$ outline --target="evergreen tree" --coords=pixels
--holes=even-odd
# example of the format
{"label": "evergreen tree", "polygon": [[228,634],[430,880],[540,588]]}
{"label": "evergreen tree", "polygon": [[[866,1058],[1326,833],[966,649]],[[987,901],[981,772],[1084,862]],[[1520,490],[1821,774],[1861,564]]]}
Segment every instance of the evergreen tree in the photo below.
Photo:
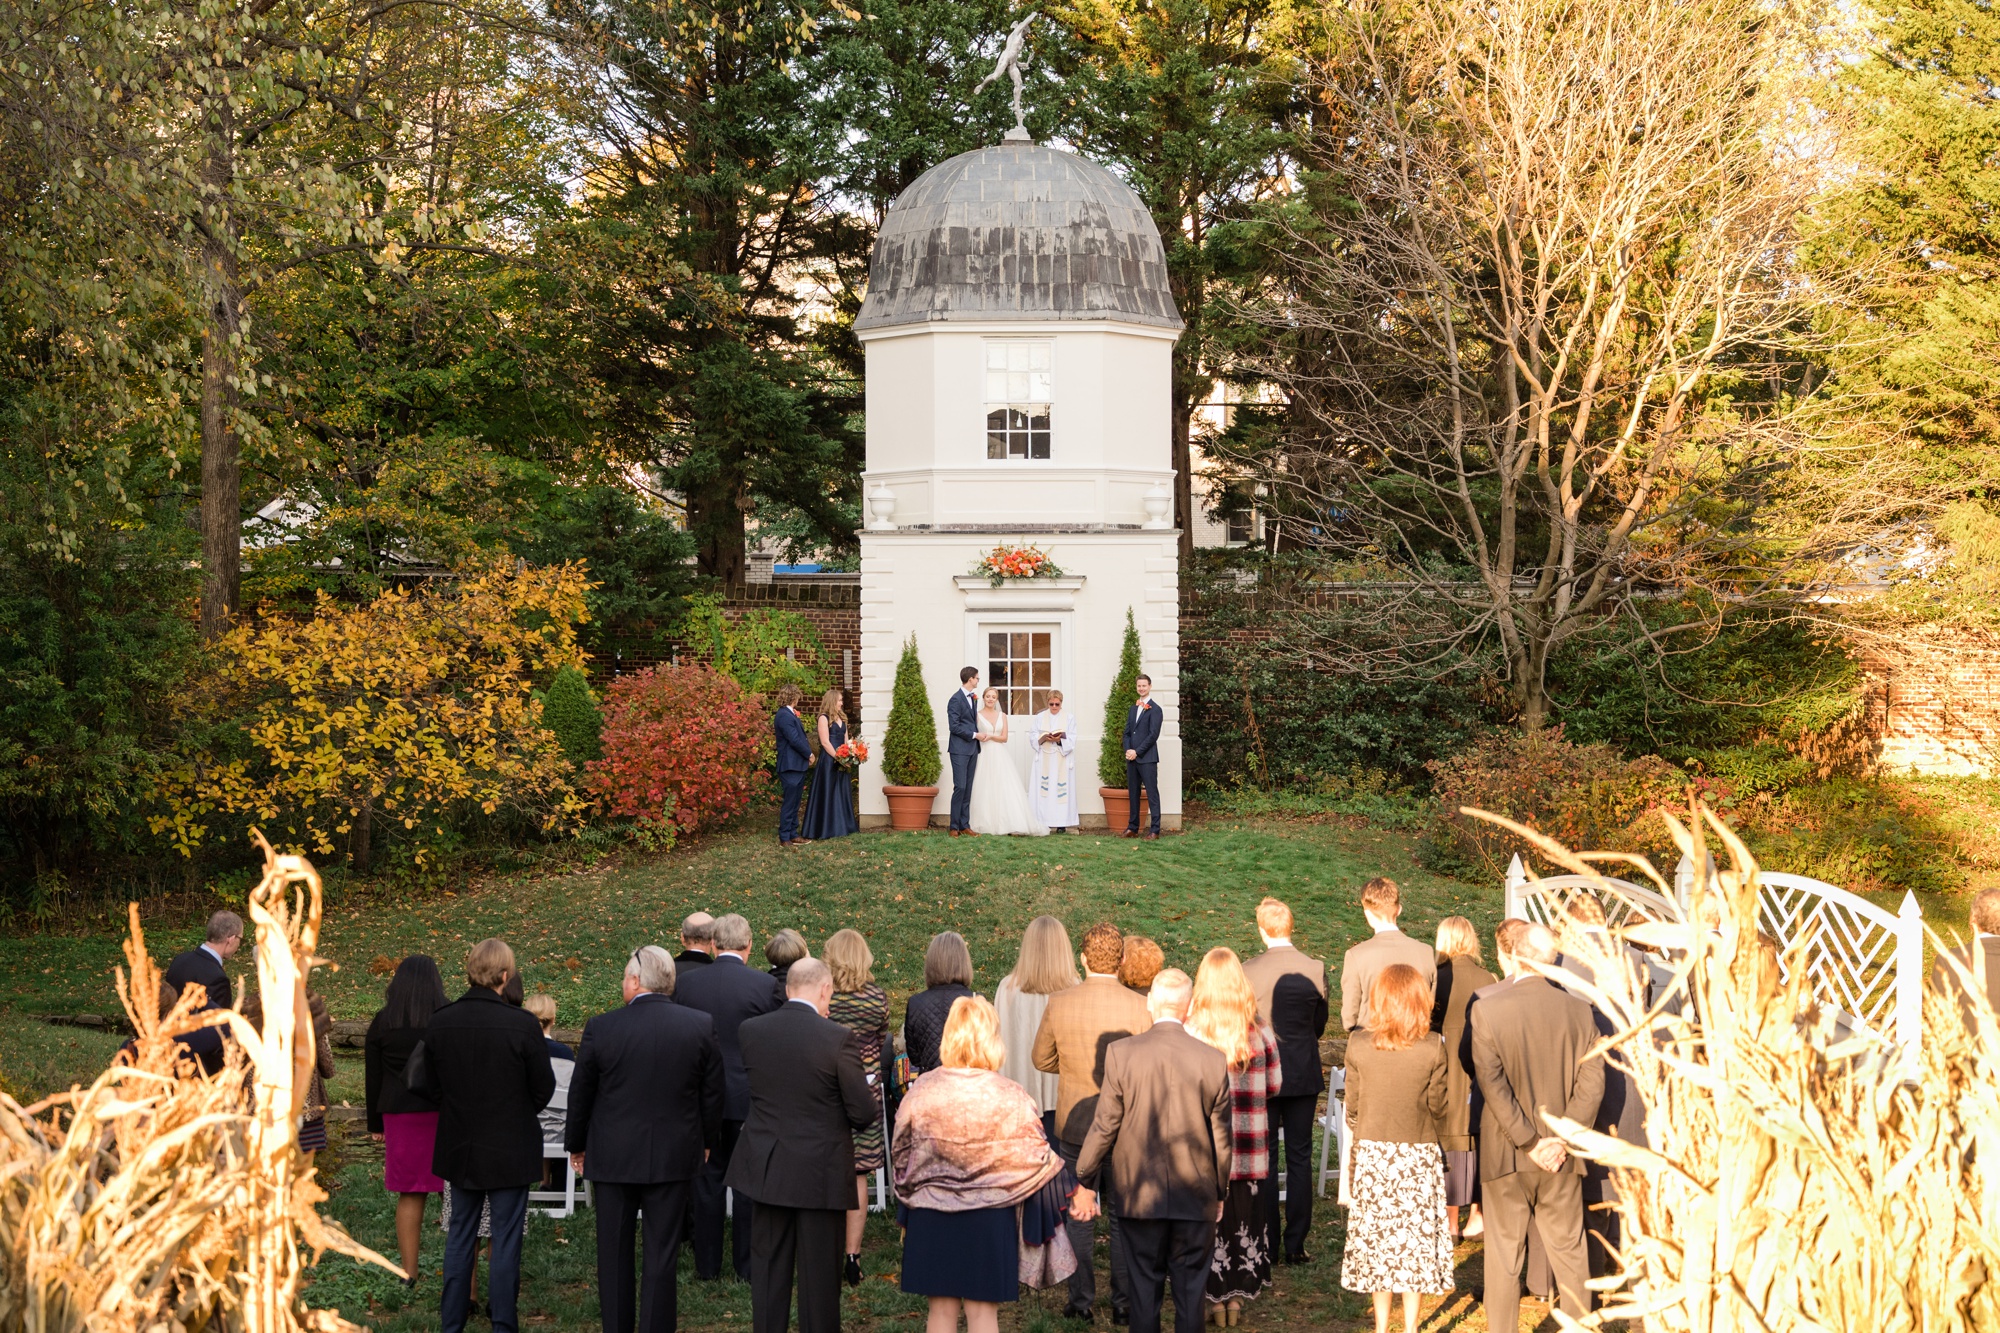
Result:
{"label": "evergreen tree", "polygon": [[925,687],[914,633],[905,644],[897,669],[890,713],[882,745],[884,779],[889,785],[921,787],[936,785],[942,769],[942,758],[937,739],[935,719]]}
{"label": "evergreen tree", "polygon": [[1141,672],[1141,647],[1132,609],[1128,607],[1127,620],[1117,673],[1106,699],[1098,769],[1100,781],[1104,786],[1125,787],[1127,779],[1124,754],[1123,733],[1127,713],[1136,699],[1136,681]]}
{"label": "evergreen tree", "polygon": [[556,736],[566,758],[579,770],[587,762],[602,758],[602,719],[595,696],[582,672],[573,665],[565,665],[557,671],[543,699],[542,718],[544,726]]}

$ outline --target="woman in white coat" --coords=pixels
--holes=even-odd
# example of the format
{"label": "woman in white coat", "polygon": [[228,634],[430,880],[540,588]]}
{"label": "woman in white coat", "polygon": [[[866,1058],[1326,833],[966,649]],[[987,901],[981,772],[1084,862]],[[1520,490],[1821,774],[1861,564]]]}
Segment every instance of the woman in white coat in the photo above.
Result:
{"label": "woman in white coat", "polygon": [[1078,826],[1077,767],[1074,758],[1075,730],[1072,716],[1064,709],[1062,692],[1051,691],[1047,708],[1033,715],[1030,731],[1034,756],[1029,775],[1029,804],[1036,818],[1051,829],[1073,829]]}

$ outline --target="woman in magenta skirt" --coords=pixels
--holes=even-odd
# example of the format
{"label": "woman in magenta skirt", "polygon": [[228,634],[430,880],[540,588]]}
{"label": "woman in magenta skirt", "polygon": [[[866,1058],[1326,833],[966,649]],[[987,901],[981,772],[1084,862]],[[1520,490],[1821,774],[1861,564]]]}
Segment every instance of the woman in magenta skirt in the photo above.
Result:
{"label": "woman in magenta skirt", "polygon": [[421,954],[404,957],[387,987],[384,1005],[373,1018],[366,1036],[366,1108],[369,1132],[384,1145],[384,1178],[386,1189],[399,1195],[396,1211],[396,1230],[406,1287],[415,1286],[422,1222],[428,1195],[441,1192],[444,1183],[431,1172],[438,1115],[437,1104],[410,1091],[404,1077],[410,1053],[423,1038],[432,1014],[448,1002],[435,960]]}

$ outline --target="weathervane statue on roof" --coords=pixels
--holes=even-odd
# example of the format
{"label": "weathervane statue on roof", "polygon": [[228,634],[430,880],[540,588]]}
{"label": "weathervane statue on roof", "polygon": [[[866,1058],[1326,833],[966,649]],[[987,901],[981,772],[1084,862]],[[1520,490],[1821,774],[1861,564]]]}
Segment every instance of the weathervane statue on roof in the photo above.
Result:
{"label": "weathervane statue on roof", "polygon": [[1010,78],[1012,85],[1012,107],[1017,124],[1002,137],[1011,141],[1028,141],[1031,137],[1025,125],[1022,67],[1026,59],[1025,36],[1036,15],[1031,11],[1011,29],[992,72],[976,86],[973,93],[975,97],[1004,73]]}

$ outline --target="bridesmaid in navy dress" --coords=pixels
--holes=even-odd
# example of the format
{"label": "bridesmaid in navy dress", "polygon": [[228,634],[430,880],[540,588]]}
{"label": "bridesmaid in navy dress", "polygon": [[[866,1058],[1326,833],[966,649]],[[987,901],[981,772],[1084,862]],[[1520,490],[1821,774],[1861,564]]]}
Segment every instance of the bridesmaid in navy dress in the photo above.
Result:
{"label": "bridesmaid in navy dress", "polygon": [[800,837],[814,841],[846,836],[858,831],[858,820],[855,812],[850,769],[834,761],[833,755],[846,740],[846,718],[840,689],[829,689],[824,694],[817,720],[820,755],[811,772],[809,796]]}

